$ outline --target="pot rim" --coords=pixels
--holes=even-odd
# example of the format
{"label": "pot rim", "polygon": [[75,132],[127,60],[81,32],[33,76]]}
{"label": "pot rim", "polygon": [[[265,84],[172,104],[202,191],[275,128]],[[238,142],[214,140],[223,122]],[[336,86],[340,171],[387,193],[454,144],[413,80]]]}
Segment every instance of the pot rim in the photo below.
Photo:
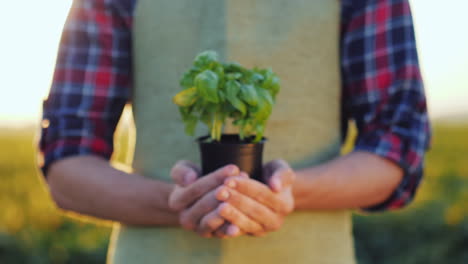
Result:
{"label": "pot rim", "polygon": [[[255,145],[259,145],[263,144],[268,140],[266,137],[262,137],[262,139],[258,142],[255,143],[251,142],[225,142],[219,141],[221,142],[216,141],[210,142],[205,142],[203,141],[210,137],[210,135],[204,135],[206,136],[201,136],[196,139],[197,142],[201,145],[210,145],[214,144],[225,145],[240,145],[244,146]],[[222,138],[224,136],[229,136],[233,137],[234,136],[239,137],[239,135],[237,134],[222,134]]]}

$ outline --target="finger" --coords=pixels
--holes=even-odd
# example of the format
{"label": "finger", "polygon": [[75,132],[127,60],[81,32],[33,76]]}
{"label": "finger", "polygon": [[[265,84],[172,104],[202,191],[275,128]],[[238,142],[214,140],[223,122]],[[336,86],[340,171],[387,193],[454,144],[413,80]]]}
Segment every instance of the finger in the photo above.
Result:
{"label": "finger", "polygon": [[291,187],[295,180],[295,174],[293,170],[291,168],[287,167],[288,168],[284,167],[275,171],[273,175],[271,177],[268,182],[268,184],[273,191],[276,192],[280,192],[286,189]]}
{"label": "finger", "polygon": [[200,174],[200,170],[198,166],[195,164],[189,161],[185,160],[180,160],[175,164],[171,170],[171,177],[174,181],[177,184],[181,186],[186,186],[192,183],[197,179]]}
{"label": "finger", "polygon": [[[240,228],[235,225],[231,224],[230,223],[226,230],[226,234],[230,237],[237,237],[243,235],[244,233]],[[260,233],[257,234],[260,235]]]}
{"label": "finger", "polygon": [[295,174],[286,161],[279,159],[271,161],[264,166],[264,175],[265,181],[270,187],[274,192],[279,192],[291,186],[295,179]]}
{"label": "finger", "polygon": [[208,214],[216,209],[220,203],[216,198],[216,193],[214,190],[209,193],[197,201],[194,205],[187,209],[183,211],[180,215],[180,223],[183,228],[190,230],[196,230],[199,226],[200,222],[204,216]]}
{"label": "finger", "polygon": [[[214,210],[202,217],[198,226],[196,230],[197,233],[203,237],[211,237],[216,233],[214,232],[222,228],[226,223],[225,219],[220,216],[217,211],[218,210]],[[215,235],[219,238],[221,236]],[[227,235],[225,233],[223,237]]]}
{"label": "finger", "polygon": [[[262,226],[265,231],[276,231],[281,227],[282,223],[282,216],[274,212],[269,208],[253,199],[245,195],[241,194],[235,190],[225,187],[217,191],[217,198],[223,201],[228,203],[234,207],[240,212]],[[229,194],[220,195],[224,192]],[[237,224],[236,222],[232,222],[233,224]]]}
{"label": "finger", "polygon": [[284,161],[286,160],[280,159],[276,159],[271,161],[266,164],[265,163],[265,167],[270,169],[272,171],[278,170],[278,169],[286,167],[290,167],[288,163],[288,162]]}
{"label": "finger", "polygon": [[274,171],[280,168],[288,166],[288,163],[285,161],[280,159],[276,159],[264,164],[263,169],[263,176],[266,181],[273,175]]}
{"label": "finger", "polygon": [[218,237],[219,238],[231,238],[238,237],[244,234],[245,234],[245,232],[235,225],[228,223],[230,222],[225,221],[225,223],[219,228],[214,232],[214,236]]}
{"label": "finger", "polygon": [[239,175],[239,170],[237,166],[233,165],[228,165],[221,168],[216,171],[211,173],[206,176],[202,177],[191,184],[187,186],[182,189],[177,189],[177,192],[171,195],[170,203],[170,207],[174,210],[179,211],[184,209],[188,207],[204,195],[217,187],[222,184],[227,177]]}
{"label": "finger", "polygon": [[223,218],[232,223],[235,223],[236,226],[241,229],[248,233],[255,235],[264,233],[263,228],[261,225],[252,220],[248,217],[242,213],[236,208],[228,203],[222,203],[218,208],[218,212]]}
{"label": "finger", "polygon": [[[229,236],[227,232],[228,228],[230,225],[230,223],[226,221],[225,220],[223,225],[216,230],[215,229],[214,235],[215,237],[223,239],[228,237]],[[224,218],[222,219],[224,220]]]}
{"label": "finger", "polygon": [[[282,200],[282,196],[273,192],[268,186],[257,181],[240,177],[231,177],[226,180],[224,185],[246,196],[247,196],[277,213],[283,214],[287,214],[290,210],[287,202]],[[220,192],[217,196],[218,199],[223,199],[220,195],[224,193],[220,189]]]}
{"label": "finger", "polygon": [[248,174],[245,172],[241,171],[239,175],[241,177],[246,178],[250,178]]}

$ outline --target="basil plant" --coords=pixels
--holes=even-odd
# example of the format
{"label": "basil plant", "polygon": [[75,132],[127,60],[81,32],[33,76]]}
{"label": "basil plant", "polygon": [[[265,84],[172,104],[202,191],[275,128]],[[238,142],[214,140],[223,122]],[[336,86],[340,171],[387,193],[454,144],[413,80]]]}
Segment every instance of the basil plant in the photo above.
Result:
{"label": "basil plant", "polygon": [[241,141],[253,137],[255,143],[262,139],[266,123],[271,114],[276,96],[280,89],[279,78],[271,69],[261,69],[257,68],[247,69],[236,63],[223,63],[219,61],[217,52],[211,51],[205,51],[196,56],[193,65],[183,76],[180,82],[183,90],[174,96],[173,101],[179,108],[185,127],[186,134],[193,135],[199,120],[209,128],[211,139],[215,141],[220,141],[223,127],[228,118],[232,120],[233,124],[239,128],[239,136]]}

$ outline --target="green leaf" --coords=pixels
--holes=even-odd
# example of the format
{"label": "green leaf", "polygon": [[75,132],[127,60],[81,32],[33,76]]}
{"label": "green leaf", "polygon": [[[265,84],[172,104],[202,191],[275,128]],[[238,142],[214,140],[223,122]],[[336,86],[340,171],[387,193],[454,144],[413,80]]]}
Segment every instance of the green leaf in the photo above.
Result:
{"label": "green leaf", "polygon": [[239,134],[242,139],[255,135],[257,141],[262,138],[266,122],[271,114],[276,95],[280,89],[279,79],[271,69],[264,69],[258,68],[248,69],[235,62],[229,63],[219,63],[217,53],[213,51],[205,51],[196,56],[192,68],[185,72],[179,83],[185,89],[174,96],[173,101],[179,107],[185,126],[186,133],[193,135],[198,121],[202,122],[209,128],[212,140],[219,140],[222,132],[224,123],[228,117],[232,119],[234,125],[239,127]]}
{"label": "green leaf", "polygon": [[229,105],[232,109],[229,112],[228,118],[229,117],[233,119],[233,123],[234,125],[234,121],[238,120],[242,118],[243,118],[244,115],[237,109],[233,106],[231,105],[233,104]]}
{"label": "green leaf", "polygon": [[212,103],[206,103],[201,105],[200,116],[200,120],[206,125],[210,128],[211,128],[213,117],[214,115],[217,111],[216,105]]}
{"label": "green leaf", "polygon": [[192,116],[189,118],[184,120],[185,126],[185,131],[188,135],[192,135],[193,136],[195,132],[196,126],[198,122],[198,118],[196,116]]}
{"label": "green leaf", "polygon": [[224,70],[223,66],[219,63],[218,62],[214,62],[213,64],[212,62],[212,71],[216,73],[219,77],[224,76]]}
{"label": "green leaf", "polygon": [[211,127],[212,119],[212,113],[211,113],[207,111],[203,111],[200,117],[200,119],[206,126]]}
{"label": "green leaf", "polygon": [[226,95],[228,100],[232,105],[235,108],[241,112],[244,117],[247,113],[247,108],[246,104],[239,99],[238,96],[239,93],[241,88],[240,84],[236,81],[228,81],[226,84]]}
{"label": "green leaf", "polygon": [[244,121],[242,125],[242,129],[244,133],[244,135],[245,137],[250,135],[254,132],[252,124],[253,120],[247,119],[245,120]]}
{"label": "green leaf", "polygon": [[261,97],[266,100],[267,103],[271,106],[273,106],[274,102],[274,100],[271,94],[266,90],[260,87],[256,87],[257,94]]}
{"label": "green leaf", "polygon": [[258,97],[258,102],[256,107],[254,110],[253,115],[256,121],[260,123],[266,121],[271,114],[272,110],[273,102],[272,104],[271,98],[268,93],[264,90],[260,88],[258,91],[259,96]]}
{"label": "green leaf", "polygon": [[219,101],[217,90],[219,77],[212,71],[210,70],[206,70],[196,76],[195,81],[195,86],[196,86],[199,93],[202,97],[208,101],[216,103],[220,102]]}
{"label": "green leaf", "polygon": [[218,62],[218,54],[214,51],[209,50],[207,51],[202,52],[198,55],[197,55],[194,61],[194,65],[203,69],[208,68],[212,62]]}
{"label": "green leaf", "polygon": [[235,73],[230,73],[226,74],[227,81],[228,80],[237,80],[241,78],[242,78],[242,73],[237,72]]}
{"label": "green leaf", "polygon": [[257,124],[255,128],[256,136],[254,140],[254,142],[259,142],[263,138],[264,130],[265,127],[264,124]]}
{"label": "green leaf", "polygon": [[185,73],[180,81],[180,85],[184,88],[186,89],[190,88],[194,86],[194,79],[198,72],[197,70],[191,69],[192,70],[188,71]]}
{"label": "green leaf", "polygon": [[278,92],[279,92],[280,88],[280,80],[276,74],[275,75],[271,69],[266,69],[263,74],[265,78],[265,79],[262,85],[263,88],[268,90],[271,91],[272,96],[275,97]]}
{"label": "green leaf", "polygon": [[264,80],[264,76],[258,73],[253,73],[251,77],[251,81],[254,83],[259,83]]}
{"label": "green leaf", "polygon": [[272,92],[272,95],[275,96],[279,92],[280,88],[280,79],[276,75],[272,77],[271,83],[269,87],[269,88]]}
{"label": "green leaf", "polygon": [[258,102],[258,96],[256,90],[254,86],[250,84],[246,85],[242,85],[241,87],[241,91],[240,95],[241,99],[247,103],[252,106],[256,106]]}
{"label": "green leaf", "polygon": [[227,63],[223,64],[226,73],[243,73],[245,70],[245,68],[240,65],[241,64],[234,62],[230,62],[232,63]]}
{"label": "green leaf", "polygon": [[186,89],[176,94],[173,98],[173,102],[177,105],[183,107],[188,107],[192,105],[196,102],[197,96],[197,92],[196,87],[192,87],[188,89]]}
{"label": "green leaf", "polygon": [[241,86],[239,82],[230,80],[226,84],[226,93],[228,97],[237,97],[241,89]]}
{"label": "green leaf", "polygon": [[226,97],[225,93],[221,90],[218,90],[218,95],[220,102],[224,102],[226,101]]}
{"label": "green leaf", "polygon": [[193,107],[179,107],[179,110],[185,126],[185,132],[189,135],[194,135],[195,129],[198,122],[198,118],[197,116],[193,114]]}
{"label": "green leaf", "polygon": [[184,120],[189,117],[190,114],[191,116],[192,108],[188,107],[179,107],[179,111],[183,120]]}

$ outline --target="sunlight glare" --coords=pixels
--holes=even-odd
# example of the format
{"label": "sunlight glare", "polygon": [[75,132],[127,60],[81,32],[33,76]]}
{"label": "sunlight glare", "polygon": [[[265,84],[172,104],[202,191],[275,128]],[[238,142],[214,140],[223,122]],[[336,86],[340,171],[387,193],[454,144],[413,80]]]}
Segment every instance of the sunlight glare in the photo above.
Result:
{"label": "sunlight glare", "polygon": [[[41,108],[41,99],[46,97],[49,88],[62,28],[72,0],[45,0],[41,1],[27,0],[15,0],[2,2],[2,14],[0,18],[0,28],[3,37],[0,43],[0,77],[0,94],[5,98],[0,105],[0,120],[13,122],[38,121]],[[452,115],[468,115],[468,106],[465,102],[468,98],[468,34],[464,33],[468,27],[468,17],[465,13],[468,8],[468,1],[464,0],[410,0],[413,11],[418,42],[419,51],[429,104],[429,109],[433,117]]]}
{"label": "sunlight glare", "polygon": [[26,121],[39,116],[41,104],[41,98],[45,97],[49,88],[56,57],[57,50],[62,28],[72,1],[68,0],[44,0],[40,1],[28,0],[2,1],[2,14],[0,18],[0,29],[4,37],[0,43],[0,72],[5,73],[1,75],[0,91],[5,99],[0,106],[0,119],[7,121]]}
{"label": "sunlight glare", "polygon": [[468,33],[468,16],[465,14],[468,9],[468,1],[464,0],[449,0],[445,1],[433,0],[411,0],[418,43],[418,50],[422,67],[425,82],[429,108],[432,117],[439,118],[458,117],[462,116],[468,118],[468,105],[466,102],[468,98]]}

